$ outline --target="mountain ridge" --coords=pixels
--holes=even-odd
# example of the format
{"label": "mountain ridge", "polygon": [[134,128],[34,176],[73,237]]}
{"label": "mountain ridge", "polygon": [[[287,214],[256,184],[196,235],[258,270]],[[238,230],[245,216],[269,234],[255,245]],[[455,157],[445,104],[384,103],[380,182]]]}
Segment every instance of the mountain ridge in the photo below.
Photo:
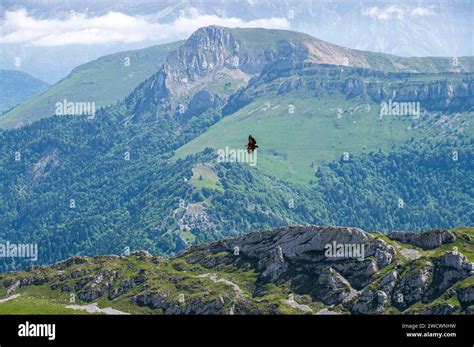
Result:
{"label": "mountain ridge", "polygon": [[[220,49],[232,47],[237,50],[242,47],[243,51],[233,56],[237,61],[231,60],[229,56],[227,61],[220,61],[218,65],[229,69],[242,71],[245,76],[239,76],[245,80],[261,71],[264,65],[276,59],[287,61],[290,54],[294,59],[321,64],[331,64],[352,67],[362,67],[380,71],[432,72],[468,72],[474,70],[474,57],[456,57],[456,65],[451,58],[432,57],[422,58],[408,58],[379,53],[356,50],[340,46],[315,38],[308,34],[287,30],[252,28],[228,28],[213,25],[199,29],[192,34],[188,40],[166,44],[129,52],[121,52],[99,58],[95,62],[102,61],[118,56],[123,58],[124,54],[139,55],[143,52],[152,51],[157,47],[163,47],[163,54],[168,57],[156,57],[152,59],[165,62],[166,67],[155,69],[154,73],[149,69],[148,76],[152,76],[150,80],[144,81],[147,74],[134,72],[138,77],[133,78],[134,85],[127,89],[122,89],[110,100],[94,99],[79,81],[73,80],[71,76],[83,72],[85,68],[95,63],[89,62],[73,69],[70,75],[56,84],[41,99],[33,99],[28,103],[6,113],[4,119],[0,120],[0,127],[10,128],[16,126],[19,121],[26,122],[53,115],[54,111],[52,105],[66,97],[73,98],[81,95],[86,101],[95,101],[98,107],[108,105],[122,98],[133,99],[133,88],[142,82],[147,88],[161,86],[160,92],[155,89],[158,97],[168,104],[170,100],[166,101],[172,90],[176,92],[183,88],[184,83],[189,85],[181,92],[185,93],[190,90],[189,82],[196,82],[195,78],[214,68],[215,61],[207,61],[202,53],[194,56],[193,61],[185,61],[190,52],[186,48],[193,48],[193,44],[206,42],[221,43]],[[110,83],[127,77],[122,70],[113,80],[107,80],[98,87],[112,86],[116,89],[120,83]],[[143,100],[142,104],[148,110],[159,101]],[[174,112],[177,105],[169,105],[165,110]],[[218,38],[226,38],[230,41],[220,42]],[[82,76],[87,80],[95,80],[90,76]],[[185,68],[178,68],[184,63]],[[180,85],[173,88],[174,83]],[[135,113],[137,109],[132,108]]]}
{"label": "mountain ridge", "polygon": [[[239,70],[251,77],[259,74],[267,64],[298,64],[313,63],[365,68],[378,71],[393,72],[424,72],[473,71],[474,57],[463,58],[461,63],[458,57],[455,65],[449,58],[404,58],[378,53],[359,51],[335,45],[318,39],[306,34],[286,30],[229,28],[212,25],[198,29],[186,40],[184,44],[168,55],[164,65],[159,71],[126,98],[126,102],[133,113],[150,112],[155,107],[167,113],[177,113],[177,100],[173,103],[173,96],[179,100],[204,78],[214,71],[222,69]],[[133,103],[133,93],[137,93],[145,99],[137,103]],[[153,94],[148,98],[143,89],[153,90]]]}

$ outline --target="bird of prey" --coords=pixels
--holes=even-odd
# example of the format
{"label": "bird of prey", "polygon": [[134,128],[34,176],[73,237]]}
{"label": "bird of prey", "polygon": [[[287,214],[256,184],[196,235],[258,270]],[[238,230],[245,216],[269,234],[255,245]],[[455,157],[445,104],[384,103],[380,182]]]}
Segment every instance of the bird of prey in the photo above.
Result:
{"label": "bird of prey", "polygon": [[248,139],[247,150],[247,151],[249,154],[254,152],[255,149],[259,147],[260,146],[256,145],[256,140],[251,136],[253,135],[249,135]]}

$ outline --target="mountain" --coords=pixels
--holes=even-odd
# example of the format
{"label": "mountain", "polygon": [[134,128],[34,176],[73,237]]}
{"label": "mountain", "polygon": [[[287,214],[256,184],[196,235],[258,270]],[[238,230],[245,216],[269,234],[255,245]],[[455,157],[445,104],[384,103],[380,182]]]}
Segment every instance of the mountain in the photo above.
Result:
{"label": "mountain", "polygon": [[[471,118],[473,102],[472,57],[463,58],[456,67],[449,58],[404,58],[347,49],[299,33],[259,29],[233,29],[211,26],[198,30],[185,42],[168,54],[160,68],[120,102],[100,109],[93,119],[79,115],[49,117],[20,128],[0,132],[0,240],[39,244],[41,250],[37,264],[51,263],[76,255],[118,254],[125,248],[146,249],[155,254],[174,255],[188,246],[235,236],[257,229],[266,229],[294,224],[343,225],[387,233],[397,230],[421,230],[470,226],[474,221],[472,195],[469,190],[474,165]],[[249,133],[256,138],[259,146],[254,163],[219,160],[218,149],[244,149]],[[31,265],[28,259],[12,258],[0,263],[0,271],[18,270]],[[398,112],[393,105],[410,105],[407,114]]]}
{"label": "mountain", "polygon": [[0,127],[11,128],[29,122],[54,115],[56,110],[55,104],[65,99],[71,102],[95,102],[96,108],[113,104],[127,96],[139,83],[153,74],[162,64],[169,52],[181,44],[181,41],[168,44],[160,45],[138,50],[121,52],[106,56],[77,67],[66,77],[49,88],[46,92],[7,112],[0,120]]}
{"label": "mountain", "polygon": [[[262,76],[265,82],[275,78],[274,74],[281,71],[285,73],[289,70],[322,65],[332,65],[362,68],[385,72],[437,73],[446,72],[471,72],[474,67],[474,57],[463,57],[453,66],[451,58],[405,58],[376,53],[353,50],[328,43],[302,33],[280,30],[254,29],[233,29],[216,26],[210,26],[198,30],[179,48],[170,53],[161,69],[126,98],[126,105],[134,113],[153,113],[158,105],[165,112],[177,113],[178,103],[186,103],[186,96],[191,96],[205,84],[207,89],[218,94],[233,91],[245,82],[256,82],[250,78]],[[223,90],[226,85],[231,88]]]}
{"label": "mountain", "polygon": [[145,251],[135,251],[124,256],[74,257],[50,266],[36,266],[21,272],[0,274],[0,314],[61,314],[84,313],[121,314],[377,314],[472,314],[474,309],[474,228],[467,228],[450,230],[442,229],[420,233],[400,232],[387,235],[366,232],[357,228],[310,226],[291,226],[282,228],[250,233],[236,238],[191,247],[176,257],[168,259],[151,255]]}
{"label": "mountain", "polygon": [[[127,100],[137,97],[142,99],[143,89],[150,90],[153,84],[153,98],[167,97],[168,90],[158,91],[161,79],[165,79],[165,88],[171,88],[170,92],[174,94],[174,108],[181,100],[180,96],[184,93],[189,94],[203,83],[208,84],[210,78],[217,81],[206,87],[228,94],[262,71],[265,64],[291,60],[295,64],[326,64],[354,66],[389,72],[397,71],[416,72],[468,72],[473,70],[474,60],[470,57],[459,57],[455,67],[452,63],[452,58],[404,58],[384,54],[359,51],[337,46],[314,38],[306,34],[281,30],[249,29],[232,29],[215,26],[211,26],[196,31],[184,44],[177,42],[134,51],[123,52],[103,57],[74,69],[68,76],[50,88],[47,92],[8,112],[0,120],[0,127],[9,128],[28,122],[53,115],[56,109],[55,104],[64,100],[75,102],[94,102],[97,108],[115,103],[128,95]],[[140,83],[158,70],[160,70],[132,94],[127,95]],[[150,100],[143,94],[142,106]],[[227,82],[236,84],[224,91]],[[125,65],[125,58],[129,58],[130,65]],[[207,47],[207,52],[203,52],[203,47]]]}
{"label": "mountain", "polygon": [[[193,109],[193,98],[183,99],[180,90],[191,96],[199,88],[218,94],[226,84],[231,87],[230,71],[235,75],[232,95],[222,109],[224,119],[176,151],[178,159],[207,148],[240,148],[242,139],[251,133],[266,141],[260,150],[260,165],[269,172],[301,184],[306,184],[313,174],[313,166],[323,161],[337,159],[345,152],[356,154],[400,144],[412,137],[425,137],[428,131],[439,132],[439,126],[433,126],[434,121],[445,112],[459,113],[459,123],[450,130],[454,135],[459,132],[473,133],[468,111],[473,108],[472,58],[466,56],[462,68],[454,68],[448,58],[403,58],[381,54],[351,50],[321,41],[304,34],[274,30],[250,29],[230,29],[211,27],[197,31],[180,50],[178,56],[170,55],[163,69],[137,90],[138,105],[130,104],[133,114],[150,112],[158,106],[158,101],[152,103],[141,89],[149,90],[151,85],[164,89],[150,93],[150,98],[158,98],[162,112],[176,114],[180,104]],[[422,108],[420,117],[388,117],[380,119],[381,103],[392,99],[396,102],[418,102]],[[216,89],[216,82],[208,83],[209,77],[220,82]],[[219,53],[209,56],[214,49]],[[134,98],[132,93],[125,102]],[[188,61],[179,58],[185,55]],[[465,105],[459,109],[458,103]],[[452,100],[460,97],[464,100]]]}
{"label": "mountain", "polygon": [[12,70],[0,70],[0,89],[2,92],[0,95],[0,116],[4,113],[17,105],[22,103],[31,98],[40,94],[48,88],[48,84],[26,73]]}

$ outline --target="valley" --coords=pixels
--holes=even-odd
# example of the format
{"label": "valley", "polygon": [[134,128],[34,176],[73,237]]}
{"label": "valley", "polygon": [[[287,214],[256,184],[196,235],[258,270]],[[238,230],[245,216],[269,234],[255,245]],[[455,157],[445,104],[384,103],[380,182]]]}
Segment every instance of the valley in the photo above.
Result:
{"label": "valley", "polygon": [[[216,26],[198,29],[185,41],[129,53],[131,57],[144,59],[143,69],[131,64],[134,73],[123,83],[129,71],[121,67],[127,52],[102,58],[77,68],[66,78],[38,97],[12,110],[1,118],[11,126],[24,119],[34,121],[28,125],[0,131],[0,239],[24,243],[37,243],[40,250],[38,265],[54,263],[75,256],[123,255],[125,249],[149,251],[152,255],[173,256],[192,245],[233,237],[255,230],[307,224],[354,227],[387,234],[396,230],[422,231],[438,228],[451,229],[474,225],[473,198],[471,190],[474,164],[472,115],[474,95],[473,57],[461,57],[454,67],[451,58],[405,58],[348,49],[297,32],[262,29],[232,29]],[[61,116],[42,113],[55,99],[72,92],[100,105],[93,119],[78,115]],[[257,165],[216,162],[216,151],[221,148],[244,149],[249,133],[256,138],[259,146]],[[396,102],[419,103],[420,115],[380,115],[381,103]],[[22,270],[32,265],[28,259],[5,259],[0,265],[0,271]],[[95,81],[97,89],[82,84],[88,80]]]}

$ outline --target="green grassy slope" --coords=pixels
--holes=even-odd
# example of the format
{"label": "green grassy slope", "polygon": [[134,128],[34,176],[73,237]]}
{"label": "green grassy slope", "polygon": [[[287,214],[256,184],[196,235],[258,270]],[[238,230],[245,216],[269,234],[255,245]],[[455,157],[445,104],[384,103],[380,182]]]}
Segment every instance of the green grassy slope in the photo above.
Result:
{"label": "green grassy slope", "polygon": [[[267,29],[259,28],[227,28],[233,34],[240,40],[244,42],[249,49],[270,49],[277,48],[279,44],[286,41],[293,44],[304,43],[315,43],[317,47],[323,47],[322,52],[326,51],[324,47],[328,48],[327,54],[335,54],[335,58],[340,53],[345,54],[349,57],[359,55],[365,59],[371,69],[388,72],[398,72],[396,71],[427,73],[452,72],[470,72],[474,71],[474,57],[470,56],[458,57],[402,57],[389,54],[351,49],[332,44],[318,39],[310,35],[304,33],[286,30]],[[332,61],[333,64],[340,65],[337,61]],[[352,62],[349,58],[349,65],[352,66]]]}
{"label": "green grassy slope", "polygon": [[[175,158],[182,158],[187,155],[201,151],[205,148],[223,149],[227,146],[233,149],[244,149],[249,134],[253,135],[259,144],[258,155],[258,167],[278,177],[305,185],[312,179],[319,163],[331,160],[337,160],[343,156],[344,152],[348,152],[349,156],[380,150],[388,150],[403,143],[412,138],[435,138],[440,131],[440,127],[434,125],[434,116],[425,116],[415,119],[411,116],[385,117],[382,122],[379,118],[380,105],[371,101],[354,98],[349,100],[342,94],[329,95],[315,97],[313,92],[304,89],[278,95],[278,81],[270,86],[257,87],[248,94],[259,95],[253,102],[224,118],[198,137],[176,150]],[[424,81],[446,78],[444,74],[439,75],[425,75]],[[474,134],[473,125],[467,122],[466,134]],[[469,119],[469,114],[464,112],[456,116],[465,121]],[[290,105],[294,105],[294,113],[289,113]],[[413,80],[422,79],[414,75]],[[456,81],[458,76],[450,76]]]}
{"label": "green grassy slope", "polygon": [[[112,104],[128,95],[138,84],[149,77],[159,69],[169,52],[179,46],[183,42],[175,42],[167,44],[154,46],[139,50],[121,52],[105,56],[75,68],[69,75],[40,95],[13,109],[0,118],[0,127],[7,128],[15,127],[21,122],[34,121],[44,117],[49,117],[55,113],[55,103],[60,102],[64,99],[75,102],[95,102],[96,108]],[[130,60],[130,66],[125,66],[127,56]]]}

